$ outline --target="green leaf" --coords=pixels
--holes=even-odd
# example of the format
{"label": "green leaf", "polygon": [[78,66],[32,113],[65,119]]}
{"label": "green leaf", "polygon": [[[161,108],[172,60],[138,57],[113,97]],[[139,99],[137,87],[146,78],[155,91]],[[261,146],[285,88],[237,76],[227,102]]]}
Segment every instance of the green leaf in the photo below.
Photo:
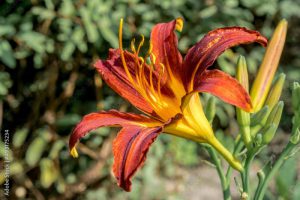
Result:
{"label": "green leaf", "polygon": [[79,11],[80,15],[82,18],[84,26],[86,31],[87,37],[89,42],[93,43],[97,41],[99,35],[96,27],[94,23],[92,22],[91,17],[89,12],[85,7],[81,7]]}
{"label": "green leaf", "polygon": [[72,55],[75,50],[75,44],[73,42],[69,41],[70,42],[66,42],[62,51],[61,55],[61,59],[64,61],[68,61]]}
{"label": "green leaf", "polygon": [[47,40],[46,36],[40,33],[32,31],[26,31],[28,32],[23,32],[18,35],[19,39],[23,41],[29,47],[35,51],[39,53],[44,53],[46,49],[45,46],[46,38]]}
{"label": "green leaf", "polygon": [[2,62],[6,65],[11,68],[15,68],[16,64],[16,61],[14,57],[14,53],[11,47],[11,46],[8,41],[4,40],[0,40],[0,58]]}
{"label": "green leaf", "polygon": [[56,159],[58,157],[61,150],[64,146],[66,146],[65,142],[64,142],[61,140],[57,140],[52,147],[50,151],[49,156],[51,159]]}
{"label": "green leaf", "polygon": [[8,94],[8,89],[12,86],[12,82],[10,78],[10,74],[6,72],[0,72],[0,101],[2,97]]}
{"label": "green leaf", "polygon": [[290,192],[293,190],[291,189],[295,183],[295,178],[297,174],[297,159],[287,159],[284,164],[278,173],[278,175],[276,179],[278,193],[284,196],[285,198],[290,199]]}
{"label": "green leaf", "polygon": [[52,160],[48,158],[43,158],[40,163],[40,167],[41,171],[40,180],[41,184],[44,188],[48,188],[57,180],[59,173],[57,167],[53,161],[54,160]]}
{"label": "green leaf", "polygon": [[24,128],[22,129],[18,129],[15,133],[13,137],[13,145],[15,148],[19,148],[23,145],[25,141],[29,131],[27,130],[29,129]]}
{"label": "green leaf", "polygon": [[10,36],[14,35],[16,31],[14,26],[13,26],[10,24],[1,24],[0,27],[0,36]]}
{"label": "green leaf", "polygon": [[37,164],[41,157],[43,153],[47,146],[47,144],[45,140],[41,137],[37,137],[29,146],[26,152],[25,159],[26,163],[31,167],[35,166]]}

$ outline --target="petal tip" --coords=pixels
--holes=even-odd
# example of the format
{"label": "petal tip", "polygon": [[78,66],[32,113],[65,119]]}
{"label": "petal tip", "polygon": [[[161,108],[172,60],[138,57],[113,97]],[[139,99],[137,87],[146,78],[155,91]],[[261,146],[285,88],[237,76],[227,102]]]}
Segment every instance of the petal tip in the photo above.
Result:
{"label": "petal tip", "polygon": [[73,147],[72,148],[70,152],[71,156],[74,158],[78,158],[78,153],[75,146]]}
{"label": "petal tip", "polygon": [[267,38],[261,35],[260,34],[257,38],[257,40],[262,46],[266,47],[268,43],[268,42]]}

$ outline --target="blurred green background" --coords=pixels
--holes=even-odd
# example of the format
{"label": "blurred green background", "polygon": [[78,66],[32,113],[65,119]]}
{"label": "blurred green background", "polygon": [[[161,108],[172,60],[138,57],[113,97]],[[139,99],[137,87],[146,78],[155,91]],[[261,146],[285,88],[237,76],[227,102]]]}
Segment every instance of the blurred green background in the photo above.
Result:
{"label": "blurred green background", "polygon": [[[169,21],[181,15],[185,20],[183,31],[180,35],[179,48],[183,54],[207,32],[215,28],[227,26],[242,26],[257,30],[269,38],[280,19],[285,18],[289,21],[287,40],[281,61],[279,71],[288,74],[282,98],[285,102],[285,109],[280,128],[275,139],[267,150],[263,152],[254,165],[261,166],[279,153],[286,142],[290,133],[292,112],[290,98],[290,87],[292,82],[300,79],[300,2],[293,0],[167,0],[77,0],[73,1],[69,0],[7,0],[0,3],[0,119],[1,135],[8,129],[10,134],[10,199],[131,199],[136,200],[141,199],[220,199],[222,194],[217,175],[213,167],[206,163],[209,158],[203,148],[196,143],[162,134],[150,150],[145,166],[133,179],[133,192],[127,193],[118,188],[111,172],[112,160],[111,143],[117,132],[116,129],[102,128],[84,138],[78,148],[80,156],[75,160],[68,154],[68,137],[73,127],[85,114],[99,110],[113,108],[138,112],[122,99],[103,82],[92,66],[97,58],[105,59],[109,48],[118,48],[118,25],[121,17],[125,18],[124,37],[124,46],[128,48],[131,38],[144,34],[148,39],[151,29],[156,23]],[[266,199],[300,199],[300,162],[299,155],[287,162],[272,183]],[[239,55],[246,56],[252,81],[262,59],[265,49],[256,44],[252,44],[227,50],[213,66],[234,75],[236,62]],[[217,134],[229,149],[233,140],[231,136],[238,133],[234,107],[218,102],[217,115],[213,124]],[[0,147],[1,166],[4,160],[4,144],[1,140]],[[0,183],[3,187],[5,173],[1,167]],[[233,187],[233,194],[238,198],[238,191]],[[253,182],[257,180],[253,166]],[[205,105],[208,96],[204,95],[202,99]],[[0,193],[3,198],[3,188]]]}

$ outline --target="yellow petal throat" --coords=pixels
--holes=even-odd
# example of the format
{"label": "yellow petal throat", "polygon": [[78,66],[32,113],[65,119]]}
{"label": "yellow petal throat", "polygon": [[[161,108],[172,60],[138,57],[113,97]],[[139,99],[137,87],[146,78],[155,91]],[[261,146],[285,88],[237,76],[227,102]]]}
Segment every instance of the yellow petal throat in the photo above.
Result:
{"label": "yellow petal throat", "polygon": [[215,136],[213,132],[212,128],[204,113],[198,93],[193,93],[188,95],[183,99],[181,107],[182,112],[183,116],[180,119],[176,120],[164,128],[164,132],[181,137],[193,140],[197,142],[203,143],[207,143],[214,147],[228,162],[232,167],[239,171],[243,171],[243,168],[241,164],[222,144]]}

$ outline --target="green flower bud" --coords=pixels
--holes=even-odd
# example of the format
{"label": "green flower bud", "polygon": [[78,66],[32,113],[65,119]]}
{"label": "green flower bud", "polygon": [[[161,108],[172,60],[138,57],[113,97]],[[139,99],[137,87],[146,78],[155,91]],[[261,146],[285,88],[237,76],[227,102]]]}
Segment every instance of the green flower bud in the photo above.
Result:
{"label": "green flower bud", "polygon": [[239,56],[237,66],[236,78],[248,93],[249,90],[249,83],[248,76],[247,65],[246,60],[244,56]]}
{"label": "green flower bud", "polygon": [[261,131],[263,132],[262,140],[263,144],[266,144],[270,143],[274,136],[277,130],[278,126],[274,125],[276,124],[273,124],[269,125],[266,129],[265,127],[265,131]]}
{"label": "green flower bud", "polygon": [[272,109],[279,100],[279,99],[281,95],[285,80],[286,76],[284,73],[281,73],[276,80],[273,85],[271,90],[268,95],[267,100],[266,99],[265,105],[267,105]]}
{"label": "green flower bud", "polygon": [[254,126],[261,125],[261,127],[264,125],[268,117],[268,115],[270,111],[269,106],[265,105],[267,106],[265,106],[259,111],[253,115],[251,117],[251,126]]}
{"label": "green flower bud", "polygon": [[291,136],[290,141],[292,143],[296,145],[297,144],[300,142],[300,131],[298,127],[297,129],[293,135]]}
{"label": "green flower bud", "polygon": [[292,94],[292,101],[293,109],[295,110],[299,110],[300,108],[300,84],[298,82],[294,82]]}
{"label": "green flower bud", "polygon": [[284,105],[283,101],[281,101],[277,103],[274,107],[269,115],[268,119],[267,119],[265,127],[267,127],[271,125],[271,124],[275,124],[273,125],[278,126],[281,119],[281,117]]}
{"label": "green flower bud", "polygon": [[[245,145],[248,149],[251,148],[251,140],[252,140],[250,132],[250,113],[246,112],[239,108],[236,108],[237,120],[240,126],[240,132],[244,141]],[[247,92],[249,89],[249,82],[248,77],[247,66],[245,58],[242,56],[240,56],[238,60],[237,67],[236,78],[244,88]]]}
{"label": "green flower bud", "polygon": [[210,96],[207,102],[207,104],[205,108],[205,114],[209,122],[212,123],[213,120],[215,116],[216,110],[216,101],[214,97],[212,96]]}
{"label": "green flower bud", "polygon": [[263,138],[261,133],[258,133],[255,138],[254,141],[255,146],[261,146],[263,139],[261,138]]}

